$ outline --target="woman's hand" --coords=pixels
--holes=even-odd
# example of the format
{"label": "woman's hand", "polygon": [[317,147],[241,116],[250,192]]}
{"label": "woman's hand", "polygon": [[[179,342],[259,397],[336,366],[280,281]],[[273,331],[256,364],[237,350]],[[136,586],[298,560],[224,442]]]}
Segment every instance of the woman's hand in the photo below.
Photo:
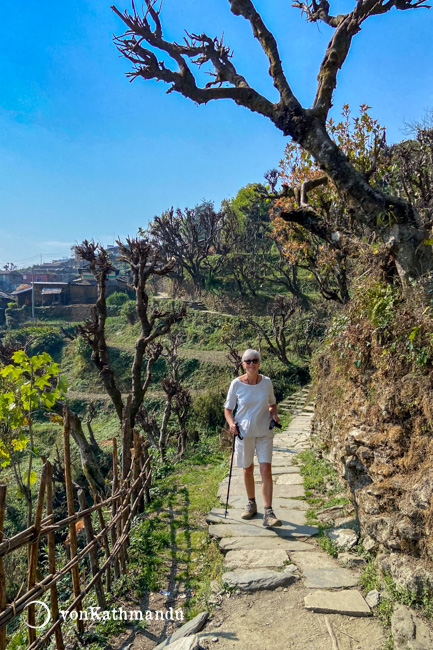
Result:
{"label": "woman's hand", "polygon": [[233,435],[237,435],[237,428],[235,423],[231,424],[230,423],[229,429],[231,434]]}

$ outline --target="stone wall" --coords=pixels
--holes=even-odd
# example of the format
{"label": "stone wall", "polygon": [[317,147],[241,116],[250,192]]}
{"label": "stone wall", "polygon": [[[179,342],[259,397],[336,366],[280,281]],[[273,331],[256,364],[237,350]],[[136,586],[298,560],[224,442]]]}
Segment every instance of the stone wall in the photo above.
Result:
{"label": "stone wall", "polygon": [[92,304],[77,304],[75,305],[60,305],[45,307],[35,307],[35,317],[42,320],[61,319],[70,322],[79,322],[83,321],[91,316],[91,312]]}
{"label": "stone wall", "polygon": [[316,383],[317,396],[313,432],[324,450],[324,454],[347,483],[356,511],[366,549],[394,551],[430,561],[433,556],[433,438],[421,415],[421,403],[431,402],[433,398],[431,380],[405,376],[392,382],[379,382],[375,376],[365,376],[359,382],[341,372],[329,359],[324,359]]}

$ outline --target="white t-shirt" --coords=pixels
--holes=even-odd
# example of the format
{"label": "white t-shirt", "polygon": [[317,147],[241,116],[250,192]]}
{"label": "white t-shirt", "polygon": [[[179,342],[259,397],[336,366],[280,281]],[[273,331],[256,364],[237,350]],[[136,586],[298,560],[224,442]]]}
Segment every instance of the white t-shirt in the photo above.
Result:
{"label": "white t-shirt", "polygon": [[276,401],[273,389],[272,382],[268,377],[261,375],[262,379],[258,384],[252,385],[243,383],[239,378],[233,380],[229,388],[226,401],[224,405],[227,409],[234,410],[237,405],[236,415],[234,419],[239,425],[241,433],[244,437],[261,437],[270,434],[269,426],[271,418],[269,411],[269,406],[276,404]]}

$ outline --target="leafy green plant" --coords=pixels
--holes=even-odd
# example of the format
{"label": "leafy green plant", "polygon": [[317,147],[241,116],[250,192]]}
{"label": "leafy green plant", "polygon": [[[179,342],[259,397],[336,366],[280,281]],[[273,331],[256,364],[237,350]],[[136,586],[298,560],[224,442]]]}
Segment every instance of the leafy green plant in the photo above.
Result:
{"label": "leafy green plant", "polygon": [[[59,367],[46,352],[30,357],[21,349],[12,355],[12,363],[7,365],[0,370],[0,463],[3,468],[11,464],[18,487],[18,494],[26,500],[28,515],[28,525],[31,525],[32,507],[32,497],[31,488],[38,478],[33,468],[33,461],[39,454],[34,442],[33,416],[37,410],[52,410],[57,401],[65,395],[67,388],[67,381],[59,376]],[[25,458],[28,462],[26,468],[22,471],[22,464]]]}
{"label": "leafy green plant", "polygon": [[332,557],[337,558],[338,556],[338,548],[334,542],[329,538],[325,531],[322,530],[319,534],[317,538],[317,542],[320,547],[321,548]]}

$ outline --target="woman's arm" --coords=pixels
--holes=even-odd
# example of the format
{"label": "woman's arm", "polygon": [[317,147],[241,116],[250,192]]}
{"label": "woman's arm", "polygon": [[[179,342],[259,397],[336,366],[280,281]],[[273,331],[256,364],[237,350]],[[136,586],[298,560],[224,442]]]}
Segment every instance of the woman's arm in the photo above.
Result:
{"label": "woman's arm", "polygon": [[274,404],[269,407],[269,411],[271,416],[277,423],[279,422],[279,418],[277,412],[277,404]]}
{"label": "woman's arm", "polygon": [[233,415],[233,410],[231,409],[225,408],[224,411],[224,415],[227,422],[229,426],[230,432],[234,435],[236,435],[237,431],[236,426]]}

